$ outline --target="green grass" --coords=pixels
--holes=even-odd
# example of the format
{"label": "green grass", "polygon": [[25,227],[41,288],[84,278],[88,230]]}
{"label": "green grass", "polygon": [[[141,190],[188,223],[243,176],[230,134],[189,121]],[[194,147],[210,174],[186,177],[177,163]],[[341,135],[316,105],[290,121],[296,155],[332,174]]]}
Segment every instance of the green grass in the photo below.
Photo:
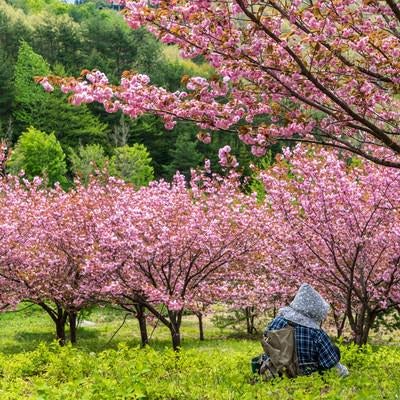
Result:
{"label": "green grass", "polygon": [[202,399],[250,399],[346,399],[400,399],[400,349],[398,345],[384,346],[368,346],[361,350],[352,346],[341,346],[343,361],[350,369],[351,375],[344,379],[337,378],[336,371],[331,371],[321,376],[317,374],[292,380],[283,379],[268,383],[258,381],[250,372],[249,360],[262,351],[258,340],[232,339],[232,331],[216,329],[207,318],[206,323],[206,339],[203,343],[197,340],[197,322],[193,317],[185,317],[182,330],[183,340],[181,353],[175,354],[170,348],[169,332],[164,328],[158,325],[152,336],[151,347],[140,349],[136,321],[130,318],[109,344],[110,338],[120,325],[125,314],[109,309],[97,309],[85,318],[95,322],[95,326],[79,329],[78,344],[75,348],[68,346],[61,348],[53,342],[53,326],[49,318],[35,307],[20,312],[0,315],[0,400],[23,399],[48,400],[67,399]]}
{"label": "green grass", "polygon": [[[55,327],[49,316],[38,306],[27,307],[26,305],[20,307],[19,311],[0,314],[0,353],[9,354],[35,350],[41,342],[52,343],[55,338]],[[78,328],[78,342],[76,347],[85,351],[96,352],[112,348],[117,348],[120,342],[132,347],[140,345],[140,337],[136,319],[129,316],[120,330],[119,329],[127,312],[109,308],[95,308],[85,315],[84,319],[94,322],[95,326]],[[182,329],[182,347],[195,347],[199,344],[198,335],[197,319],[191,315],[183,318]],[[152,346],[158,349],[162,349],[170,346],[170,331],[160,323],[153,322],[148,327],[148,332],[151,337]],[[221,339],[235,335],[230,329],[218,329],[206,317],[205,322],[206,339]],[[118,332],[110,342],[110,340],[118,329]]]}

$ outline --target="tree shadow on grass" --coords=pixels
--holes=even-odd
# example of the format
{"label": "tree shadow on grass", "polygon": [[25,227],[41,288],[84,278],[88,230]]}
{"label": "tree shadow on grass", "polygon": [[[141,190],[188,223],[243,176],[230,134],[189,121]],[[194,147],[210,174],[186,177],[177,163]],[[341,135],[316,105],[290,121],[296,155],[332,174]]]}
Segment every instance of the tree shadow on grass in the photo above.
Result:
{"label": "tree shadow on grass", "polygon": [[227,335],[226,337],[229,339],[245,340],[260,341],[262,336],[263,335],[259,333],[251,334],[244,332],[236,331]]}
{"label": "tree shadow on grass", "polygon": [[[0,349],[0,353],[11,355],[25,352],[30,351],[34,351],[38,347],[40,343],[45,343],[49,345],[54,342],[55,342],[56,338],[54,333],[47,331],[39,331],[35,332],[29,331],[19,331],[13,336],[12,340],[8,343],[3,343]],[[79,345],[79,341],[87,342],[91,342],[96,341],[99,334],[97,331],[80,328],[78,328],[77,336]],[[67,339],[68,337],[68,330],[67,332]]]}
{"label": "tree shadow on grass", "polygon": [[0,352],[4,354],[11,355],[25,352],[29,351],[33,351],[37,348],[39,344],[43,342],[50,343],[54,341],[54,335],[48,332],[33,332],[26,331],[16,333],[9,342],[7,341],[1,345]]}

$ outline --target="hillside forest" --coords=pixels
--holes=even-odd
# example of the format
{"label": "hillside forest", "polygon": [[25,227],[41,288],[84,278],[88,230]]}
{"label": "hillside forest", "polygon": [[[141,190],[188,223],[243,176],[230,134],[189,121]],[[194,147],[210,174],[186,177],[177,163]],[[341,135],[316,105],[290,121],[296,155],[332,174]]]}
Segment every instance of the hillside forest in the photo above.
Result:
{"label": "hillside forest", "polygon": [[91,70],[96,68],[107,74],[111,82],[117,84],[124,71],[135,71],[149,75],[153,83],[173,91],[182,88],[184,80],[191,76],[213,77],[213,69],[200,57],[193,60],[181,60],[176,47],[161,44],[150,34],[143,30],[134,31],[128,27],[119,13],[111,8],[103,1],[91,0],[78,5],[66,4],[57,0],[0,0],[0,139],[13,149],[14,153],[8,164],[8,172],[17,173],[22,169],[28,178],[37,175],[47,176],[50,185],[58,180],[67,188],[76,174],[85,180],[94,172],[105,167],[113,174],[140,186],[154,179],[164,178],[170,180],[177,170],[188,177],[191,168],[202,165],[206,159],[210,159],[214,170],[220,172],[218,162],[218,149],[228,144],[237,158],[244,174],[249,174],[248,165],[266,163],[265,159],[257,159],[236,136],[225,133],[214,135],[212,144],[205,144],[195,139],[200,130],[189,122],[181,122],[171,131],[166,130],[161,120],[155,115],[145,115],[136,120],[132,120],[119,114],[107,114],[100,105],[92,104],[75,107],[69,104],[63,92],[48,94],[34,81],[34,77],[54,74],[61,76],[80,76],[82,65]]}

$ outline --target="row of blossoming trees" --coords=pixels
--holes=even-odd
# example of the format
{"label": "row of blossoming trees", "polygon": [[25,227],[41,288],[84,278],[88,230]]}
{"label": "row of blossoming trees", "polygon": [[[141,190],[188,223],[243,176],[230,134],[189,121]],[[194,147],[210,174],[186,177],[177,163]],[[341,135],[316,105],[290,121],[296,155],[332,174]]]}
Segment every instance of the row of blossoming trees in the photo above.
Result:
{"label": "row of blossoming trees", "polygon": [[[170,329],[174,347],[180,346],[180,328],[183,309],[194,309],[201,303],[204,291],[208,291],[209,300],[217,299],[224,290],[217,285],[212,286],[207,283],[217,275],[226,276],[247,266],[254,265],[262,247],[262,208],[256,205],[256,198],[241,193],[234,179],[211,180],[203,176],[193,177],[191,189],[186,187],[184,177],[178,174],[172,183],[158,182],[137,191],[131,186],[111,178],[100,181],[92,181],[87,187],[77,184],[74,190],[65,193],[59,186],[49,190],[43,187],[39,177],[30,183],[15,177],[6,177],[0,181],[0,204],[2,219],[0,227],[1,243],[0,257],[1,295],[2,305],[14,305],[23,299],[40,305],[55,322],[59,341],[65,342],[65,325],[68,319],[71,326],[71,340],[75,341],[76,314],[82,309],[99,301],[111,301],[135,313],[139,320],[143,343],[147,342],[144,309],[154,315]],[[164,305],[166,313],[162,309],[158,305]]]}
{"label": "row of blossoming trees", "polygon": [[58,340],[65,343],[65,324],[69,321],[72,342],[76,341],[76,316],[81,309],[100,302],[110,302],[134,313],[139,322],[142,344],[147,342],[146,313],[152,314],[170,329],[174,349],[180,346],[180,328],[184,309],[199,313],[210,304],[223,302],[237,307],[256,306],[267,310],[286,301],[295,291],[300,282],[306,281],[316,286],[331,303],[339,332],[347,320],[357,343],[365,343],[372,324],[377,316],[400,305],[400,170],[385,169],[369,162],[347,162],[334,152],[299,147],[283,155],[272,168],[260,174],[266,190],[266,199],[259,203],[256,196],[243,194],[236,175],[223,178],[208,173],[194,174],[190,183],[177,173],[172,183],[156,182],[139,190],[111,177],[94,180],[86,187],[77,182],[75,189],[66,192],[59,187],[48,190],[37,177],[32,183],[13,176],[0,179],[0,307],[6,309],[26,300],[42,307],[54,321]]}
{"label": "row of blossoming trees", "polygon": [[[99,102],[109,112],[120,111],[133,118],[149,113],[160,115],[167,128],[173,128],[177,120],[188,120],[200,126],[199,139],[208,143],[215,131],[236,134],[258,156],[263,155],[270,144],[281,141],[317,143],[347,151],[384,166],[400,169],[399,81],[400,71],[400,6],[395,0],[315,0],[175,0],[122,0],[126,22],[134,29],[144,27],[164,43],[176,45],[182,57],[191,58],[201,56],[215,69],[215,75],[209,79],[198,77],[183,77],[186,89],[172,93],[151,83],[149,77],[130,71],[124,73],[118,86],[110,84],[106,76],[98,71],[83,71],[79,78],[50,77],[39,79],[47,91],[56,86],[70,95],[72,104]],[[303,279],[313,282],[333,304],[339,332],[347,319],[358,343],[365,342],[372,322],[382,311],[398,306],[398,276],[399,260],[397,172],[391,169],[384,170],[367,163],[348,166],[331,153],[323,151],[308,155],[306,150],[300,150],[262,175],[268,196],[262,206],[263,238],[259,243],[259,262],[247,261],[246,266],[235,270],[229,264],[229,278],[224,275],[230,302],[267,304],[272,293],[282,299],[282,294],[291,293],[295,284]],[[220,161],[227,166],[238,166],[228,146],[220,150]],[[212,273],[217,287],[222,287],[221,278]],[[201,290],[209,288],[209,280]]]}

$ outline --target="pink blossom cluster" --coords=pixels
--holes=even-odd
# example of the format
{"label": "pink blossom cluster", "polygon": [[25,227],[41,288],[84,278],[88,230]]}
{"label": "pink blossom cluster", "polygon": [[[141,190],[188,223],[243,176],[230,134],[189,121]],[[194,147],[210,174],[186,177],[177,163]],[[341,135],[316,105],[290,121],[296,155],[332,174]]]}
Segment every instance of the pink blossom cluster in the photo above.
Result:
{"label": "pink blossom cluster", "polygon": [[197,138],[202,142],[206,144],[207,144],[211,143],[212,139],[212,138],[209,132],[201,131],[197,134]]}
{"label": "pink blossom cluster", "polygon": [[[363,1],[355,7],[353,0],[330,0],[305,3],[298,1],[284,2],[268,1],[238,0],[209,1],[203,0],[177,1],[153,1],[133,0],[125,2],[124,19],[134,29],[145,27],[164,43],[178,46],[182,57],[191,58],[202,55],[216,72],[210,79],[193,77],[186,81],[187,90],[173,93],[151,85],[147,77],[125,73],[118,87],[111,85],[99,71],[88,72],[78,79],[47,78],[41,82],[50,91],[52,84],[61,85],[64,91],[72,93],[73,103],[101,102],[108,112],[122,111],[133,119],[145,113],[154,113],[163,117],[167,128],[172,129],[177,120],[190,120],[204,130],[237,132],[240,138],[252,146],[253,154],[261,156],[273,141],[301,140],[307,142],[325,143],[346,149],[383,165],[399,167],[400,145],[396,139],[399,134],[400,108],[398,90],[400,71],[398,33],[400,29],[400,7],[392,1]],[[248,126],[250,134],[241,134],[242,126]],[[380,152],[382,146],[388,151]]]}
{"label": "pink blossom cluster", "polygon": [[[172,313],[182,313],[184,308],[194,308],[203,298],[202,290],[216,274],[225,274],[238,264],[251,268],[263,246],[263,238],[260,233],[262,208],[257,205],[255,197],[242,194],[236,174],[227,179],[216,176],[193,175],[190,188],[182,175],[177,174],[171,184],[161,180],[139,190],[111,177],[106,182],[93,180],[86,188],[76,181],[76,188],[66,192],[58,186],[50,190],[43,187],[41,179],[37,178],[32,182],[16,177],[8,177],[0,180],[0,209],[4,218],[0,224],[0,275],[1,279],[0,300],[3,306],[13,306],[23,299],[41,305],[54,319],[58,311],[76,312],[101,299],[124,305],[129,302],[143,305],[157,317],[163,318],[156,305],[162,304]],[[222,288],[210,284],[209,294],[212,302],[222,298]]]}
{"label": "pink blossom cluster", "polygon": [[236,168],[240,165],[237,161],[236,157],[231,154],[231,147],[227,145],[220,149],[218,154],[219,158],[219,162],[221,166],[226,167]]}

